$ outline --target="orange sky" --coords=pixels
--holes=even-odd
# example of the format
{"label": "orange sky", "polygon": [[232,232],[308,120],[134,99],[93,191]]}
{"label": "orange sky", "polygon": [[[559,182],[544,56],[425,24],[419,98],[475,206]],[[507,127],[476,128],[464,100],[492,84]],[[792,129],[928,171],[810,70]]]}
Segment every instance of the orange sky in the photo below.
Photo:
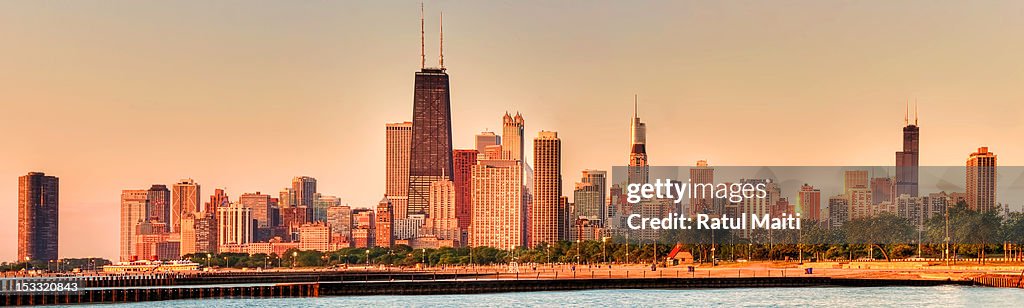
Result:
{"label": "orange sky", "polygon": [[[567,195],[583,168],[606,169],[626,163],[633,93],[640,94],[640,116],[648,125],[648,152],[654,165],[689,165],[702,158],[714,165],[888,165],[899,148],[904,101],[916,99],[921,103],[922,165],[960,165],[977,146],[990,146],[1004,165],[1021,165],[1024,149],[1021,144],[1024,91],[1024,3],[1017,1],[956,2],[914,1],[630,2],[529,2],[521,3],[429,1],[427,63],[437,63],[436,13],[445,10],[445,62],[451,75],[454,141],[457,148],[471,148],[474,134],[486,129],[498,131],[504,111],[523,112],[529,139],[540,130],[555,130],[563,140],[563,174]],[[214,188],[225,188],[233,199],[245,192],[276,193],[298,174],[317,177],[321,191],[356,207],[373,205],[383,194],[384,123],[410,120],[413,74],[419,63],[418,2],[283,2],[215,1],[140,2],[136,1],[70,2],[0,1],[0,130],[4,144],[0,152],[0,218],[0,261],[15,258],[17,177],[34,170],[61,177],[61,256],[117,256],[119,192],[190,177],[203,185],[204,201]]]}

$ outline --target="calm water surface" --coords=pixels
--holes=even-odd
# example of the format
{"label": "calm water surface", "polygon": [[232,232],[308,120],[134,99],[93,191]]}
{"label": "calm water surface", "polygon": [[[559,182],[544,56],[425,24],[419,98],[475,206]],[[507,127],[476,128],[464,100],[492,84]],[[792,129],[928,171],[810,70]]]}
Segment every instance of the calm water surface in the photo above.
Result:
{"label": "calm water surface", "polygon": [[698,290],[599,290],[556,292],[539,292],[460,295],[328,297],[315,298],[182,300],[112,305],[109,307],[143,307],[150,308],[173,307],[396,307],[553,307],[593,307],[598,306],[621,307],[667,307],[689,306],[712,307],[802,307],[813,306],[848,307],[1024,307],[1024,289],[990,288],[954,286],[933,287],[894,287],[860,288],[835,287],[801,288],[702,289]]}

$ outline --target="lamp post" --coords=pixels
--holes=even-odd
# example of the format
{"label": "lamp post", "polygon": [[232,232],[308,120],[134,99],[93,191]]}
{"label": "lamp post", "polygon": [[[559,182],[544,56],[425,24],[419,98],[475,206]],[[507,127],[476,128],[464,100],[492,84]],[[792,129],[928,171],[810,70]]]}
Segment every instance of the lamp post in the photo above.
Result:
{"label": "lamp post", "polygon": [[626,241],[626,264],[629,264],[629,257],[630,253],[629,246],[629,233],[626,233],[625,237]]}
{"label": "lamp post", "polygon": [[426,266],[426,252],[424,247],[421,252],[422,258],[422,262],[423,264],[425,268]]}
{"label": "lamp post", "polygon": [[207,264],[208,269],[211,265],[211,261],[212,255],[208,253],[207,255],[206,253]]}
{"label": "lamp post", "polygon": [[545,243],[545,249],[547,262],[550,266],[550,245],[549,243]]}
{"label": "lamp post", "polygon": [[292,262],[292,266],[290,267],[294,268],[296,264],[297,258],[297,251],[293,251],[292,257],[293,256]]}
{"label": "lamp post", "polygon": [[581,243],[580,239],[578,239],[576,240],[577,252],[577,264],[580,265],[581,265]]}
{"label": "lamp post", "polygon": [[366,262],[367,270],[369,270],[370,264],[370,259],[369,257],[370,251],[368,248],[365,252],[366,256]]}
{"label": "lamp post", "polygon": [[224,257],[225,263],[225,267],[227,268],[231,267],[230,266],[229,260],[227,256]]}
{"label": "lamp post", "polygon": [[607,263],[606,244],[608,237],[602,237],[602,256],[604,260],[604,263]]}

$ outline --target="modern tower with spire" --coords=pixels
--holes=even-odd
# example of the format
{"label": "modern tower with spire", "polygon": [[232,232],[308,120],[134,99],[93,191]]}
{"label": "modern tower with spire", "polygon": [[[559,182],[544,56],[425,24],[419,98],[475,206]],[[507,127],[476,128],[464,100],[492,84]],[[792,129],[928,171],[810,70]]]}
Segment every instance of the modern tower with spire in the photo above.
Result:
{"label": "modern tower with spire", "polygon": [[895,198],[905,194],[914,197],[918,197],[919,153],[919,144],[920,140],[917,110],[917,105],[915,101],[915,115],[913,123],[910,122],[909,113],[909,101],[906,108],[904,125],[903,130],[903,150],[896,153],[896,170],[895,181],[896,190],[893,196]]}
{"label": "modern tower with spire", "polygon": [[449,78],[443,63],[443,39],[440,46],[439,68],[429,68],[425,66],[425,51],[423,39],[423,18],[421,5],[421,70],[415,73],[414,98],[411,141],[410,142],[408,203],[407,208],[408,214],[427,214],[429,206],[429,189],[432,182],[448,179],[453,172],[450,94]]}
{"label": "modern tower with spire", "polygon": [[634,99],[634,113],[631,122],[631,147],[629,157],[629,164],[627,169],[628,179],[628,183],[649,183],[649,175],[648,158],[645,147],[646,139],[646,125],[640,119],[638,115],[638,106],[637,97],[635,94]]}

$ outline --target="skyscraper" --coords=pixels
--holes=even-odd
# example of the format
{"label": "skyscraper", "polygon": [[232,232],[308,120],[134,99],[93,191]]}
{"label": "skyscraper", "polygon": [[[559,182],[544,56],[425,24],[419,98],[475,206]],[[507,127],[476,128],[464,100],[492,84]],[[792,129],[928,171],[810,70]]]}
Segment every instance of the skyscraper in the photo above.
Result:
{"label": "skyscraper", "polygon": [[575,212],[571,221],[576,221],[577,218],[585,218],[593,225],[598,225],[602,226],[607,218],[605,198],[607,176],[607,172],[602,170],[583,170],[580,182],[576,183],[574,194]]}
{"label": "skyscraper", "polygon": [[59,206],[59,178],[52,176],[48,176],[40,172],[31,172],[24,176],[19,177],[18,230],[18,261],[53,260],[58,259],[58,228]]}
{"label": "skyscraper", "polygon": [[529,247],[534,247],[541,243],[556,243],[559,239],[558,224],[559,216],[559,205],[561,194],[561,141],[558,137],[556,132],[540,131],[534,141],[534,157],[533,161],[535,165],[533,198],[532,207],[530,212]]}
{"label": "skyscraper", "polygon": [[429,203],[429,187],[432,182],[445,179],[452,174],[453,167],[449,77],[444,68],[423,68],[415,75],[412,135],[410,145],[410,152],[409,181],[407,214],[426,214]]}
{"label": "skyscraper", "polygon": [[292,188],[283,188],[279,193],[278,203],[278,207],[282,209],[292,207],[297,205],[292,204],[292,202],[295,198],[295,193]]}
{"label": "skyscraper", "polygon": [[337,206],[341,204],[341,200],[339,197],[327,195],[323,195],[317,192],[315,195],[316,196],[313,207],[312,211],[313,215],[310,220],[313,222],[327,222],[327,209],[332,206]]}
{"label": "skyscraper", "polygon": [[153,216],[146,212],[149,207],[148,198],[150,191],[144,190],[123,190],[121,195],[120,218],[120,261],[134,261],[138,256],[133,253],[135,245],[139,242],[136,227],[139,223],[146,221],[148,217]]}
{"label": "skyscraper", "polygon": [[243,206],[252,209],[252,216],[257,222],[257,228],[266,229],[271,228],[271,199],[270,195],[261,194],[259,191],[255,193],[248,193],[242,194],[239,198],[239,202]]}
{"label": "skyscraper", "polygon": [[394,210],[394,216],[398,219],[404,219],[407,215],[409,180],[410,154],[410,147],[412,135],[413,122],[404,122],[402,123],[392,123],[386,124],[386,174],[385,193],[387,198],[391,200]]}
{"label": "skyscraper", "polygon": [[470,246],[487,246],[507,250],[525,245],[525,230],[524,221],[526,210],[524,199],[522,176],[522,164],[517,161],[509,160],[481,160],[472,168],[472,193],[473,211],[470,235]]}
{"label": "skyscraper", "polygon": [[980,147],[977,152],[972,153],[966,162],[966,186],[967,204],[971,209],[979,211],[987,211],[996,209],[996,194],[997,156],[986,147]]}
{"label": "skyscraper", "polygon": [[328,208],[328,224],[330,227],[333,241],[340,243],[352,243],[351,232],[353,225],[352,209],[348,206],[333,206]]}
{"label": "skyscraper", "polygon": [[457,195],[454,182],[447,180],[433,182],[430,191],[430,205],[429,214],[427,220],[427,228],[439,239],[461,241],[461,231],[458,225],[456,206]]}
{"label": "skyscraper", "polygon": [[315,178],[304,176],[299,176],[292,179],[292,187],[291,187],[293,194],[291,202],[291,206],[297,207],[298,206],[305,206],[307,211],[306,216],[306,222],[311,221],[313,214],[312,212],[315,199],[315,195],[317,191],[317,183]]}
{"label": "skyscraper", "polygon": [[524,132],[525,122],[522,116],[518,113],[513,117],[508,113],[506,112],[503,118],[503,132],[501,137],[502,143],[503,156],[502,159],[523,161],[524,151]]}
{"label": "skyscraper", "polygon": [[803,219],[818,221],[821,220],[821,191],[813,186],[806,184],[802,185],[798,195],[798,204],[800,213]]}
{"label": "skyscraper", "polygon": [[391,247],[394,243],[394,234],[392,229],[394,218],[392,211],[394,211],[389,199],[383,198],[378,204],[376,211],[375,238],[376,247]]}
{"label": "skyscraper", "polygon": [[909,104],[905,116],[905,125],[903,129],[903,150],[896,153],[896,160],[895,193],[893,199],[904,194],[914,197],[918,197],[919,156],[919,145],[920,139],[916,107],[914,123],[910,125],[909,118]]}
{"label": "skyscraper", "polygon": [[869,175],[867,170],[848,170],[844,172],[844,194],[849,195],[850,191],[854,189],[869,189]]}
{"label": "skyscraper", "polygon": [[192,179],[184,179],[172,186],[171,220],[170,227],[170,232],[175,233],[180,232],[180,221],[183,214],[188,213],[200,212],[200,185],[195,183]]}
{"label": "skyscraper", "polygon": [[170,219],[171,215],[171,199],[172,199],[170,190],[164,185],[152,185],[148,192],[149,208],[147,220],[154,218],[159,222],[165,223],[168,229],[171,225]]}
{"label": "skyscraper", "polygon": [[828,204],[828,210],[829,214],[828,223],[829,228],[834,229],[839,229],[849,220],[850,204],[847,196],[841,195],[829,197]]}
{"label": "skyscraper", "polygon": [[218,235],[219,245],[222,247],[226,245],[237,244],[246,244],[252,242],[253,234],[253,220],[251,214],[252,210],[243,206],[239,203],[231,203],[229,206],[217,208]]}
{"label": "skyscraper", "polygon": [[629,164],[627,168],[628,183],[649,183],[649,172],[648,159],[645,146],[646,140],[646,124],[641,121],[638,115],[638,105],[635,95],[634,102],[634,114],[631,120],[631,148],[629,158]]}
{"label": "skyscraper", "polygon": [[230,199],[226,193],[224,189],[217,188],[219,189],[215,189],[214,194],[210,198],[210,202],[206,203],[203,209],[203,212],[210,213],[216,212],[216,208],[227,206],[230,204]]}
{"label": "skyscraper", "polygon": [[[454,164],[454,171],[452,175],[453,183],[455,187],[455,203],[456,217],[458,221],[459,230],[468,231],[472,215],[472,193],[471,188],[472,170],[473,166],[477,164],[479,153],[475,150],[455,150],[453,154]],[[459,240],[465,245],[465,239]]]}
{"label": "skyscraper", "polygon": [[708,166],[707,161],[703,160],[699,160],[694,168],[690,168],[690,181],[695,189],[691,191],[689,199],[690,203],[689,212],[689,217],[696,217],[695,215],[701,213],[712,213],[721,214],[713,209],[714,201],[714,191],[711,185],[715,185],[714,180],[714,169]]}
{"label": "skyscraper", "polygon": [[[481,155],[485,155],[487,146],[497,145],[501,145],[501,137],[497,135],[493,132],[481,132],[475,136],[475,150]],[[500,157],[488,157],[485,159],[500,159]]]}

